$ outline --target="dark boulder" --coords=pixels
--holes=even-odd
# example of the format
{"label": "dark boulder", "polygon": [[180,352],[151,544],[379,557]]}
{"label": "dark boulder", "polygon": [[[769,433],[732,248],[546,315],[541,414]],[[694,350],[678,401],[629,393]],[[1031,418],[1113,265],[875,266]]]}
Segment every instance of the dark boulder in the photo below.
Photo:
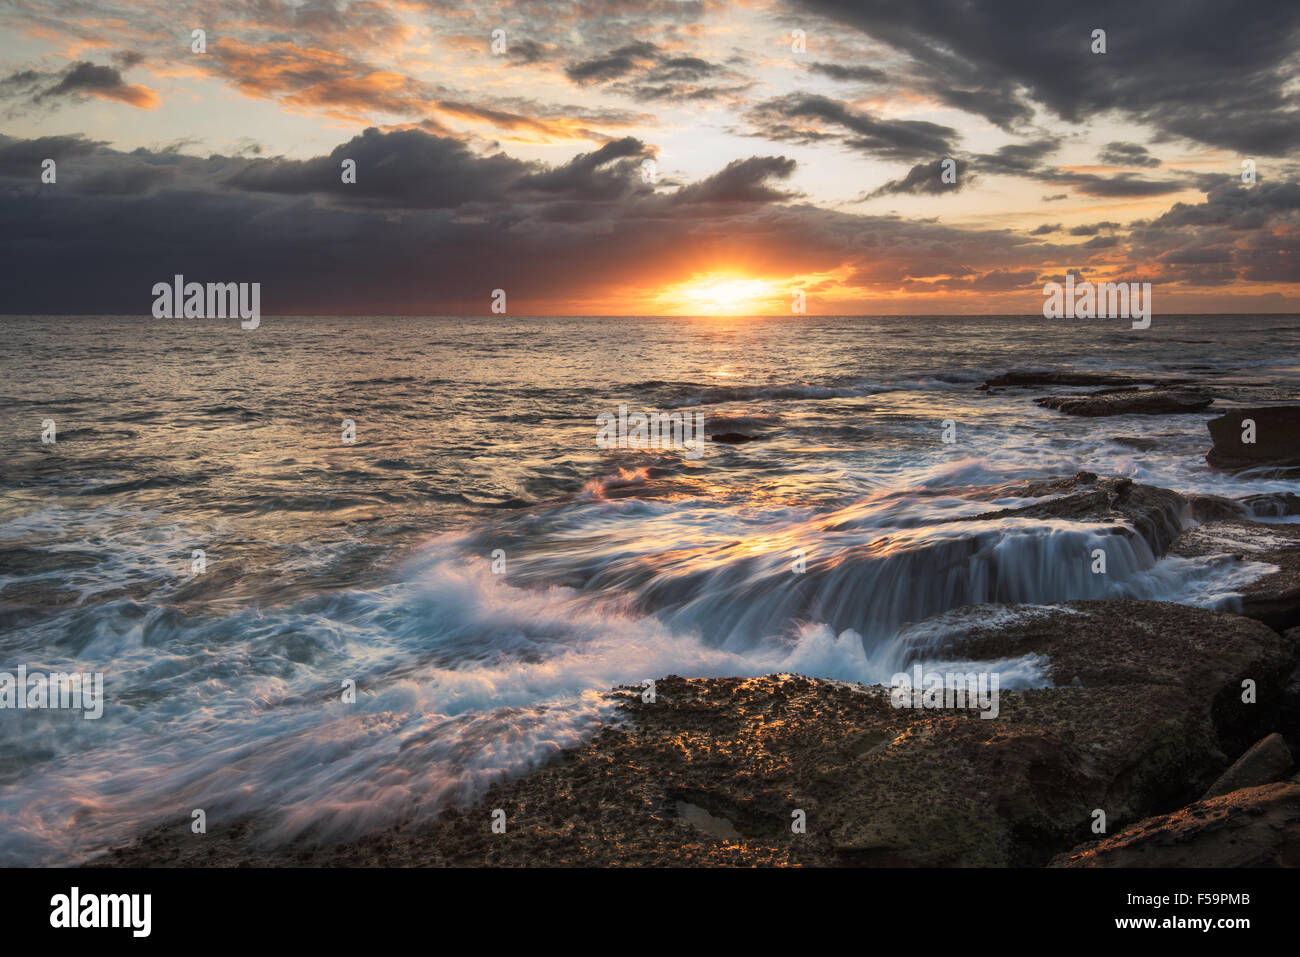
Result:
{"label": "dark boulder", "polygon": [[1079,395],[1050,396],[1036,400],[1038,405],[1075,416],[1092,417],[1139,414],[1150,415],[1193,413],[1203,411],[1213,403],[1213,397],[1198,391],[1163,389],[1139,390],[1106,390]]}
{"label": "dark boulder", "polygon": [[1252,787],[1276,782],[1285,779],[1293,766],[1292,754],[1284,738],[1279,733],[1273,733],[1257,742],[1211,785],[1202,799],[1212,798],[1246,787]]}
{"label": "dark boulder", "polygon": [[1083,845],[1052,860],[1053,867],[1104,867],[1219,868],[1300,866],[1300,784],[1289,782],[1246,788],[1194,803],[1175,812],[1152,817],[1099,842]]}
{"label": "dark boulder", "polygon": [[1128,375],[1071,372],[1040,370],[1013,370],[986,381],[980,389],[1011,387],[1059,386],[1066,387],[1079,387],[1134,384],[1135,380]]}
{"label": "dark boulder", "polygon": [[[1289,472],[1300,468],[1300,405],[1237,408],[1207,423],[1214,443],[1206,457],[1212,468],[1227,471],[1239,471],[1261,467]],[[1250,423],[1254,424],[1253,442],[1242,440],[1250,437]]]}

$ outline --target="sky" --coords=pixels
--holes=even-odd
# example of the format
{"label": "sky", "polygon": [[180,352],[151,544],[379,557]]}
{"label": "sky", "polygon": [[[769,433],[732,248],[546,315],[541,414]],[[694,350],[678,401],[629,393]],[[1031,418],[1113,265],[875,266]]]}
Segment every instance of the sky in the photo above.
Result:
{"label": "sky", "polygon": [[1032,0],[739,0],[522,0],[474,2],[347,0],[0,0],[0,313],[149,314],[158,281],[259,282],[264,314],[489,315],[498,289],[510,315],[797,315],[896,314],[1035,314],[1043,308],[1043,285],[1073,272],[1080,280],[1152,282],[1154,312],[1300,312],[1300,3],[1110,0],[1068,5]]}

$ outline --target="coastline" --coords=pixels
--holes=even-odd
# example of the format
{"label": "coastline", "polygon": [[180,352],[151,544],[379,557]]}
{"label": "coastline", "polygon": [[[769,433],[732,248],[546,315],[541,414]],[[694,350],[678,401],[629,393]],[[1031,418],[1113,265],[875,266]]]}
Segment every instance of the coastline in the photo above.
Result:
{"label": "coastline", "polygon": [[[1295,864],[1300,861],[1300,784],[1290,747],[1300,741],[1300,523],[1256,520],[1297,514],[1300,501],[1286,492],[1230,498],[1196,495],[1085,473],[987,490],[990,501],[1009,495],[1031,503],[951,520],[976,524],[1026,519],[1082,523],[1154,555],[1238,564],[1249,579],[1222,611],[1163,601],[1104,599],[1026,605],[984,604],[950,610],[904,629],[908,661],[1043,661],[1043,685],[1002,691],[998,710],[899,708],[886,687],[778,673],[761,677],[657,678],[652,697],[629,685],[609,692],[618,709],[590,739],[519,775],[498,780],[473,804],[450,807],[431,822],[386,828],[343,841],[278,843],[256,816],[194,835],[187,819],[169,823],[84,862],[88,867],[549,866],[990,866],[994,867]],[[1225,432],[1211,423],[1219,455]]]}

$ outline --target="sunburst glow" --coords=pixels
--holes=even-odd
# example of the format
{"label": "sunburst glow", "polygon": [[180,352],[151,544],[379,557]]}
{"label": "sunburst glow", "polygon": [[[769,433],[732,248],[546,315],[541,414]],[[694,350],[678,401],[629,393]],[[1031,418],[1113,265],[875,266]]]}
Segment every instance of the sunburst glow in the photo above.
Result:
{"label": "sunburst glow", "polygon": [[667,290],[661,299],[674,311],[698,314],[734,314],[771,312],[772,300],[782,295],[782,290],[773,282],[765,279],[728,276],[708,276],[689,280]]}

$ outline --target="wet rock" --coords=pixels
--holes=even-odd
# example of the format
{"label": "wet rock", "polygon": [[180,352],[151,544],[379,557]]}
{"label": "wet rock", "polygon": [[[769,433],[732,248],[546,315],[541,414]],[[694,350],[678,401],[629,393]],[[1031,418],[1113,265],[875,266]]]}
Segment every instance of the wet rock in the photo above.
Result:
{"label": "wet rock", "polygon": [[1199,391],[1166,389],[1126,390],[1106,390],[1079,395],[1051,396],[1035,400],[1038,405],[1075,416],[1096,417],[1135,414],[1152,415],[1175,414],[1199,412],[1209,407],[1214,401],[1212,396]]}
{"label": "wet rock", "polygon": [[1052,371],[1042,370],[1013,370],[986,381],[980,388],[986,390],[992,388],[1050,386],[1080,387],[1131,384],[1135,384],[1135,380],[1126,375]]}
{"label": "wet rock", "polygon": [[[589,741],[525,776],[496,784],[472,809],[447,813],[435,823],[321,848],[285,847],[268,854],[252,842],[210,832],[203,842],[189,841],[184,822],[96,863],[363,865],[623,866],[628,865],[1037,865],[1087,837],[1093,808],[1105,807],[1112,822],[1136,820],[1196,798],[1223,765],[1269,705],[1242,705],[1237,691],[1243,674],[1256,678],[1267,691],[1293,664],[1292,651],[1280,636],[1247,619],[1178,605],[1137,602],[1073,602],[1054,607],[1002,607],[976,622],[973,609],[917,633],[960,659],[1046,655],[1053,687],[1001,693],[994,719],[969,709],[894,708],[887,690],[789,675],[707,679],[659,678],[654,703],[643,702],[639,687],[620,689],[622,715]],[[489,813],[495,807],[507,811],[508,835],[491,834]],[[807,832],[791,830],[801,816]]]}
{"label": "wet rock", "polygon": [[1283,493],[1267,493],[1247,496],[1239,500],[1256,518],[1273,518],[1300,515],[1300,496],[1290,492]]}
{"label": "wet rock", "polygon": [[1280,734],[1273,733],[1257,742],[1211,785],[1202,799],[1208,799],[1243,788],[1272,783],[1284,779],[1293,766],[1292,754],[1286,742]]}
{"label": "wet rock", "polygon": [[1038,498],[1068,494],[1096,485],[1100,478],[1094,473],[1081,470],[1073,476],[1048,479],[1019,481],[998,485],[967,488],[961,491],[966,497],[983,500],[994,500],[1006,498]]}
{"label": "wet rock", "polygon": [[774,415],[756,414],[732,416],[713,416],[706,420],[705,431],[708,438],[716,442],[735,444],[769,438],[778,421]]}
{"label": "wet rock", "polygon": [[[1290,472],[1300,468],[1300,405],[1237,408],[1207,423],[1214,445],[1207,454],[1207,461],[1213,468],[1226,471],[1238,471],[1262,467]],[[1248,421],[1254,423],[1254,442],[1242,442],[1248,435]]]}
{"label": "wet rock", "polygon": [[1172,813],[1152,817],[1099,842],[1083,845],[1052,860],[1052,867],[1215,867],[1300,867],[1300,783],[1284,782],[1241,789],[1192,804]]}
{"label": "wet rock", "polygon": [[1109,478],[1090,485],[1081,481],[1072,486],[1083,490],[1044,502],[980,514],[969,520],[982,520],[1014,518],[1062,519],[1081,522],[1112,522],[1130,524],[1147,542],[1156,556],[1162,556],[1182,531],[1190,515],[1186,500],[1177,493],[1159,487],[1136,484],[1126,478]]}
{"label": "wet rock", "polygon": [[1246,506],[1238,501],[1221,496],[1196,494],[1186,497],[1192,518],[1199,522],[1218,522],[1249,518],[1249,512]]}
{"label": "wet rock", "polygon": [[1135,449],[1141,451],[1151,451],[1159,448],[1160,444],[1158,440],[1150,438],[1122,436],[1112,437],[1111,441],[1123,446]]}
{"label": "wet rock", "polygon": [[1300,625],[1300,524],[1270,524],[1239,519],[1187,528],[1169,548],[1171,553],[1185,557],[1203,557],[1215,555],[1231,555],[1242,561],[1260,564],[1260,576],[1240,590],[1240,603],[1236,610],[1242,615],[1258,620],[1279,631]]}

